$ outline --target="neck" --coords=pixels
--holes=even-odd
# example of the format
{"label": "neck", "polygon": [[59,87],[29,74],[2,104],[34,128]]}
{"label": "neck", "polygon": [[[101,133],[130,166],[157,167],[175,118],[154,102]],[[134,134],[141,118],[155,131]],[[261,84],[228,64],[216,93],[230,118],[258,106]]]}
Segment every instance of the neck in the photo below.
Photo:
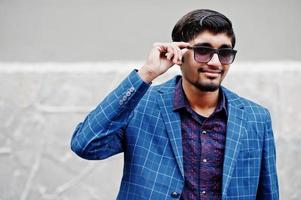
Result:
{"label": "neck", "polygon": [[189,103],[192,109],[199,114],[205,117],[209,117],[214,111],[218,103],[219,91],[220,90],[218,90],[211,92],[202,91],[197,88],[186,81],[187,80],[181,79],[183,80],[182,84],[184,92]]}

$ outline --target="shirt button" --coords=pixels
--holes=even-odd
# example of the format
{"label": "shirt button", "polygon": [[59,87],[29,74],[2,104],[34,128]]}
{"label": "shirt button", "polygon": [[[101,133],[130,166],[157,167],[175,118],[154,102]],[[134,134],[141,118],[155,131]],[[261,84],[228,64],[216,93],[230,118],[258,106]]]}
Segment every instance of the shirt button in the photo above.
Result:
{"label": "shirt button", "polygon": [[207,159],[203,159],[203,162],[206,163],[207,161]]}
{"label": "shirt button", "polygon": [[207,133],[204,129],[202,132],[202,134],[206,134]]}
{"label": "shirt button", "polygon": [[171,195],[172,198],[177,198],[181,195],[180,194],[176,192],[172,192]]}

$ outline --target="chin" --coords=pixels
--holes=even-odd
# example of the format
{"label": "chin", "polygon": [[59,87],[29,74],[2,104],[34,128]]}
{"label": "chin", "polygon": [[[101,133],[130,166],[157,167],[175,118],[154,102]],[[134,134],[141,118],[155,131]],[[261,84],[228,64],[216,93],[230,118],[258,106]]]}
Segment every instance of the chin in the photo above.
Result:
{"label": "chin", "polygon": [[209,86],[204,86],[198,87],[199,90],[203,92],[213,92],[217,91],[220,87],[220,86],[213,85],[215,86],[209,85],[211,86],[207,85]]}
{"label": "chin", "polygon": [[213,92],[217,91],[220,87],[221,84],[219,83],[209,82],[211,83],[198,83],[194,85],[201,91],[206,92]]}

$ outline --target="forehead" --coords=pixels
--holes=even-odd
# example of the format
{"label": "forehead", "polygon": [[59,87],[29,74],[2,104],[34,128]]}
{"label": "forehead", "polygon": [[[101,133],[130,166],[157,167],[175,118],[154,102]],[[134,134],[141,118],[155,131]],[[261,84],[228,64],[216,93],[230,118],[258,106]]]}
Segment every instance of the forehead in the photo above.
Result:
{"label": "forehead", "polygon": [[210,44],[213,48],[219,48],[226,45],[227,46],[232,47],[231,37],[230,37],[225,33],[219,33],[215,34],[208,31],[205,31],[196,36],[195,38],[188,42],[191,43],[193,45],[204,43]]}

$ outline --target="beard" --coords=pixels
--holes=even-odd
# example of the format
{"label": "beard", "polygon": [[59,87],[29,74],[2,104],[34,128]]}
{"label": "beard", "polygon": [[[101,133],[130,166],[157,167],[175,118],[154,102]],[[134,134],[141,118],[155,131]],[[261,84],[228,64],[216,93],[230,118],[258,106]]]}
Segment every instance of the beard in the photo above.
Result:
{"label": "beard", "polygon": [[[222,81],[221,77],[223,76],[224,72],[224,70],[220,70],[220,72],[221,78],[220,76],[218,80],[215,80],[215,78],[210,79],[209,77],[207,80],[203,80],[203,79],[199,77],[200,78],[193,83],[190,83],[193,85],[198,89],[203,92],[213,92],[219,89]],[[200,68],[199,70],[198,68],[198,73],[202,73],[205,72],[204,68]]]}
{"label": "beard", "polygon": [[220,75],[216,77],[213,76],[211,77],[204,74],[202,74],[209,70],[204,68],[204,67],[197,69],[197,73],[194,72],[190,70],[188,70],[183,67],[182,70],[182,75],[189,84],[197,89],[202,92],[214,92],[218,90],[221,86],[222,81],[226,72],[224,69],[211,68],[210,70],[214,70],[219,73],[220,73]]}
{"label": "beard", "polygon": [[217,83],[213,82],[214,81],[207,83],[200,81],[198,81],[190,84],[194,85],[197,89],[198,89],[203,92],[213,92],[219,89],[221,84],[221,82]]}

